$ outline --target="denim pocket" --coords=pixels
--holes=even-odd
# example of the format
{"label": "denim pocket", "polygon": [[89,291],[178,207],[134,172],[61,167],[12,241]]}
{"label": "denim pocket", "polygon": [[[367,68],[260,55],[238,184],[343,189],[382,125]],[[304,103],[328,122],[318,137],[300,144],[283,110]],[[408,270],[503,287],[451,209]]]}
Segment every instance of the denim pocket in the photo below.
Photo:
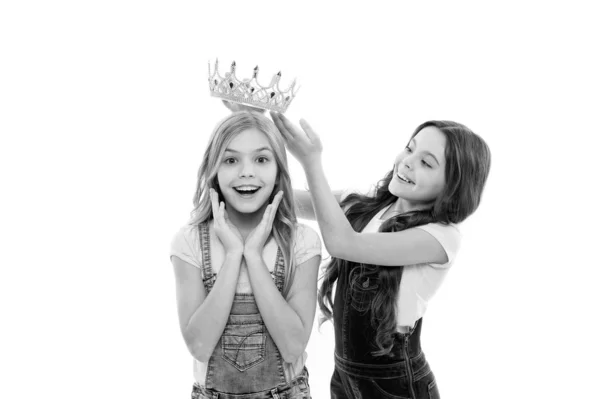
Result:
{"label": "denim pocket", "polygon": [[428,389],[429,399],[440,399],[440,396],[436,381],[435,379],[428,384]]}
{"label": "denim pocket", "polygon": [[378,288],[377,280],[373,274],[367,275],[361,275],[361,270],[357,267],[352,270],[350,274],[350,283],[351,306],[356,310],[360,312],[364,312],[368,310],[371,302]]}
{"label": "denim pocket", "polygon": [[373,395],[372,397],[391,399],[409,399],[411,394],[399,386],[399,380],[381,379],[371,379],[370,381],[371,385],[374,390],[371,394]]}
{"label": "denim pocket", "polygon": [[222,349],[222,355],[225,361],[236,367],[239,371],[245,371],[261,362],[265,359],[266,349],[266,341],[265,326],[261,323],[236,323],[234,322],[227,325],[222,335],[221,341]]}

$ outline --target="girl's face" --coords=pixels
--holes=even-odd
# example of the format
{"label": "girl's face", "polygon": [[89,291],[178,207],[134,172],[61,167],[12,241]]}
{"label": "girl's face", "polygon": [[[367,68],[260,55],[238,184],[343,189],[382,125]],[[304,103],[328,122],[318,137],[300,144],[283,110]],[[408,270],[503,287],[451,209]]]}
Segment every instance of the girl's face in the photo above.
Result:
{"label": "girl's face", "polygon": [[439,129],[433,126],[427,126],[417,133],[402,153],[397,156],[394,165],[394,174],[388,188],[393,195],[415,203],[425,203],[433,201],[443,190],[445,183],[445,157],[446,137]]}
{"label": "girl's face", "polygon": [[261,209],[269,199],[276,181],[278,169],[273,150],[265,134],[255,128],[250,128],[239,133],[229,144],[225,150],[221,164],[218,166],[217,175],[219,186],[228,207],[232,207],[236,211],[242,213],[253,213]]}

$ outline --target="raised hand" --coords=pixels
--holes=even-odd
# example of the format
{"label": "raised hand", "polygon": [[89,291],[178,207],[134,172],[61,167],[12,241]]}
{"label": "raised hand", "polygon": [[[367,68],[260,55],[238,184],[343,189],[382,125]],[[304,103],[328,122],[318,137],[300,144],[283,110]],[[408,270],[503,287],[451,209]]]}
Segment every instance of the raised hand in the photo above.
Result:
{"label": "raised hand", "polygon": [[271,204],[267,205],[260,223],[254,228],[246,238],[244,245],[244,257],[259,255],[262,256],[262,252],[265,244],[271,232],[273,223],[277,209],[283,197],[283,191],[279,191],[275,196]]}
{"label": "raised hand", "polygon": [[210,194],[214,223],[214,229],[217,236],[221,242],[226,252],[229,253],[243,254],[244,248],[244,241],[238,229],[230,221],[226,211],[224,202],[218,202],[218,195],[215,190],[211,188],[209,194]]}
{"label": "raised hand", "polygon": [[302,119],[300,121],[301,130],[294,126],[283,114],[272,112],[270,114],[276,126],[284,138],[288,151],[305,167],[313,163],[314,161],[319,159],[323,150],[322,144],[318,136],[306,121]]}

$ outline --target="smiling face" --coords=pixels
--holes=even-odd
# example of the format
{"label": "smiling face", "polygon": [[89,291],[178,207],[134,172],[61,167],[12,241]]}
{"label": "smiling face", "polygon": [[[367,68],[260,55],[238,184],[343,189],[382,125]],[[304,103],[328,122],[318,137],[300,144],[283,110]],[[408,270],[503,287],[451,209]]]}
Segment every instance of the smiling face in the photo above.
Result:
{"label": "smiling face", "polygon": [[278,170],[277,163],[271,146],[265,134],[256,128],[251,128],[242,131],[233,138],[225,150],[220,164],[217,171],[217,178],[219,187],[227,205],[228,213],[234,211],[245,214],[257,212],[266,206],[276,182]]}
{"label": "smiling face", "polygon": [[439,129],[433,126],[427,126],[420,130],[413,138],[403,152],[396,157],[393,177],[389,184],[389,191],[394,195],[416,204],[428,203],[435,200],[443,191],[445,183],[445,169],[446,161],[445,157],[446,137]]}

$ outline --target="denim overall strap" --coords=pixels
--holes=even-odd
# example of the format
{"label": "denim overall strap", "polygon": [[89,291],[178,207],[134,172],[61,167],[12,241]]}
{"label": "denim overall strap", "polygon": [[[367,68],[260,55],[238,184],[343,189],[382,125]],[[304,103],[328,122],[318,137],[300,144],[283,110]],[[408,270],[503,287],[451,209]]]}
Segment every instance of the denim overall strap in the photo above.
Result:
{"label": "denim overall strap", "polygon": [[216,279],[216,274],[214,274],[211,264],[210,243],[210,237],[209,222],[204,222],[199,225],[199,232],[202,255],[203,281],[207,295],[211,291],[213,286]]}
{"label": "denim overall strap", "polygon": [[285,261],[281,249],[278,247],[277,251],[276,262],[274,269],[273,275],[277,289],[282,293],[283,293],[284,284],[285,280]]}
{"label": "denim overall strap", "polygon": [[[287,387],[284,371],[284,363],[281,355],[266,327],[260,313],[253,294],[235,293],[232,307],[223,333],[208,362],[205,386],[199,387],[199,398],[227,398],[232,397],[250,399],[266,397],[284,399],[289,397],[279,393]],[[204,282],[208,292],[212,287],[216,278],[211,266],[208,224],[200,225],[203,260]],[[284,280],[284,260],[281,252],[278,248],[273,278],[278,289],[282,291]]]}

